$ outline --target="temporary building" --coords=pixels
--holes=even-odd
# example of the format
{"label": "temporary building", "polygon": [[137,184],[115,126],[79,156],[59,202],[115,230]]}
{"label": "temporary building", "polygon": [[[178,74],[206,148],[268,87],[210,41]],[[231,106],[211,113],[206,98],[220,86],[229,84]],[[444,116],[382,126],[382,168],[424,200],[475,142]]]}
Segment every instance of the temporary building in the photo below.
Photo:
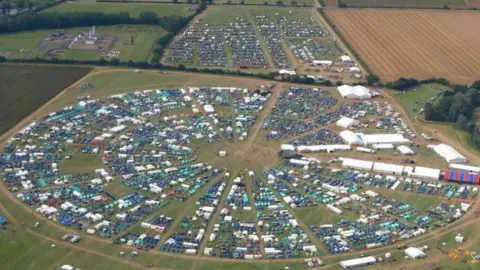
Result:
{"label": "temporary building", "polygon": [[333,61],[329,60],[313,60],[312,63],[316,66],[331,66],[333,63]]}
{"label": "temporary building", "polygon": [[381,144],[402,144],[409,143],[411,142],[402,135],[403,134],[367,134],[359,133],[358,136],[360,136],[364,144],[364,145]]}
{"label": "temporary building", "polygon": [[449,168],[457,170],[465,171],[469,172],[480,173],[480,167],[472,166],[462,164],[458,164],[452,163],[450,165],[449,163]]}
{"label": "temporary building", "polygon": [[342,167],[348,169],[362,170],[366,171],[370,171],[371,170],[373,166],[373,162],[369,161],[362,160],[356,159],[344,158],[340,158],[341,161],[342,159]]}
{"label": "temporary building", "polygon": [[212,105],[206,104],[208,105],[204,105],[204,111],[207,113],[214,113],[214,109]]}
{"label": "temporary building", "polygon": [[341,56],[340,58],[343,63],[348,64],[353,63],[353,62],[350,56],[346,55]]}
{"label": "temporary building", "polygon": [[280,147],[281,150],[283,151],[287,150],[291,150],[293,151],[295,150],[295,146],[290,144],[282,144]]}
{"label": "temporary building", "polygon": [[344,98],[364,99],[368,99],[372,97],[372,96],[369,89],[363,86],[358,85],[356,86],[342,85],[337,87],[337,89]]}
{"label": "temporary building", "polygon": [[279,74],[282,75],[296,75],[296,72],[295,71],[282,69],[283,70],[279,70]]}
{"label": "temporary building", "polygon": [[339,133],[340,136],[347,144],[352,145],[359,145],[363,144],[363,142],[360,136],[353,132],[348,130],[345,130]]}
{"label": "temporary building", "polygon": [[342,117],[342,118],[336,122],[336,125],[344,128],[348,128],[359,125],[360,122],[359,121],[352,118],[347,117],[343,116]]}
{"label": "temporary building", "polygon": [[375,264],[377,262],[376,261],[375,257],[371,256],[367,256],[369,257],[365,257],[348,260],[342,261],[341,260],[340,265],[345,269],[350,269],[359,267],[363,267]]}
{"label": "temporary building", "polygon": [[350,145],[319,145],[305,146],[301,145],[303,146],[298,146],[297,149],[300,152],[329,152],[327,153],[338,151],[350,151],[351,149]]}
{"label": "temporary building", "polygon": [[466,184],[470,184],[479,185],[480,183],[480,175],[476,173],[470,172],[456,171],[452,171],[446,170],[443,175],[444,179],[450,182],[454,182]]}
{"label": "temporary building", "polygon": [[350,72],[355,73],[360,72],[360,69],[357,67],[350,67],[349,70]]}
{"label": "temporary building", "polygon": [[413,247],[408,247],[410,248],[405,249],[405,253],[409,258],[414,259],[418,259],[425,258],[426,256],[426,254],[421,250],[417,248]]}
{"label": "temporary building", "polygon": [[467,159],[452,147],[448,145],[444,144],[440,144],[438,145],[429,145],[428,148],[432,149],[449,163],[463,163],[467,162]]}
{"label": "temporary building", "polygon": [[305,160],[291,159],[290,158],[290,163],[293,165],[301,165],[306,166],[304,165],[309,165],[309,161]]}
{"label": "temporary building", "polygon": [[385,173],[397,175],[402,175],[403,171],[403,166],[391,164],[383,163],[379,162],[375,162],[375,163],[373,166],[373,171],[381,173]]}
{"label": "temporary building", "polygon": [[394,149],[394,148],[393,144],[373,144],[372,146],[375,150],[390,151]]}
{"label": "temporary building", "polygon": [[415,153],[412,149],[407,146],[403,145],[401,145],[397,147],[397,150],[403,155],[414,155]]}
{"label": "temporary building", "polygon": [[438,180],[440,176],[440,170],[438,169],[416,166],[414,171],[413,174],[414,177],[432,179],[434,179]]}

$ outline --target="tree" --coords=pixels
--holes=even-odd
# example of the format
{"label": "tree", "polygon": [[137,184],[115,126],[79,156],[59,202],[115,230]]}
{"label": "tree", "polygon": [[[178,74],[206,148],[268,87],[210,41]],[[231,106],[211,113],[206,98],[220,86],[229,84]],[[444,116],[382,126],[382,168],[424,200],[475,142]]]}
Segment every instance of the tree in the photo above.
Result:
{"label": "tree", "polygon": [[262,4],[267,5],[269,5],[269,3],[270,2],[266,1]]}
{"label": "tree", "polygon": [[371,86],[380,81],[379,76],[378,76],[374,74],[369,74],[367,77],[367,85]]}
{"label": "tree", "polygon": [[173,3],[178,3],[178,0],[172,0]]}
{"label": "tree", "polygon": [[461,113],[458,117],[458,118],[455,125],[456,125],[457,128],[464,130],[469,130],[469,122],[467,118],[467,117],[462,114]]}
{"label": "tree", "polygon": [[229,0],[227,2],[228,5],[231,5],[233,3],[231,2],[233,1]]}
{"label": "tree", "polygon": [[134,38],[135,37],[131,36],[131,45],[134,45]]}
{"label": "tree", "polygon": [[187,0],[187,3],[192,4],[193,2],[193,0]]}
{"label": "tree", "polygon": [[284,4],[284,2],[280,0],[276,1],[276,4],[279,6],[283,6]]}
{"label": "tree", "polygon": [[479,90],[480,90],[480,80],[478,80],[472,83],[474,84],[471,85],[471,89],[472,88]]}
{"label": "tree", "polygon": [[297,6],[298,5],[297,1],[293,0],[292,2],[291,0],[291,5],[293,6]]}
{"label": "tree", "polygon": [[244,2],[246,1],[242,0],[240,2],[241,5],[244,5],[246,3]]}

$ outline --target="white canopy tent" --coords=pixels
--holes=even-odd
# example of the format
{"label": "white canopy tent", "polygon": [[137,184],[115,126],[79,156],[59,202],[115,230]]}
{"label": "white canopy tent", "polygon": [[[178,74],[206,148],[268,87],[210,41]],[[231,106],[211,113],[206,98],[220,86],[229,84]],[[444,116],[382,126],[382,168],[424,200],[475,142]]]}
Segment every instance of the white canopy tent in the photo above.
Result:
{"label": "white canopy tent", "polygon": [[342,85],[338,87],[337,88],[337,89],[344,98],[364,99],[368,99],[372,97],[371,93],[369,89],[363,86],[358,85],[356,86]]}
{"label": "white canopy tent", "polygon": [[337,121],[336,124],[336,125],[344,128],[348,128],[359,125],[361,123],[358,120],[351,118],[343,116],[342,117],[342,118]]}
{"label": "white canopy tent", "polygon": [[449,163],[463,163],[467,162],[467,159],[451,146],[446,144],[441,144],[437,145],[429,145],[428,148],[432,149]]}

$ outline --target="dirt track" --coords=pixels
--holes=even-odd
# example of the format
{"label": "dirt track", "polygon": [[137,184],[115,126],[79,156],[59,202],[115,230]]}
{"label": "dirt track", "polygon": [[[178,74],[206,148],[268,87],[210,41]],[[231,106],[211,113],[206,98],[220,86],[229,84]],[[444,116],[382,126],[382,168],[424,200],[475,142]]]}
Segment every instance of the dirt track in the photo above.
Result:
{"label": "dirt track", "polygon": [[478,12],[468,11],[422,10],[415,11],[371,9],[357,10],[326,10],[326,14],[342,33],[347,41],[373,71],[384,81],[391,81],[401,77],[412,77],[421,79],[435,77],[444,77],[454,82],[469,84],[478,79],[480,67],[480,53],[477,49],[480,45],[480,17]]}

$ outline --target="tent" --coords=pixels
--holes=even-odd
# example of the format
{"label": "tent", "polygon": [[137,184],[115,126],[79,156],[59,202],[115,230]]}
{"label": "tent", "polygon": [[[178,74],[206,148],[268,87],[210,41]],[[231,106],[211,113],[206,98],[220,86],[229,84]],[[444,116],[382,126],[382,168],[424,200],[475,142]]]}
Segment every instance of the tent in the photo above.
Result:
{"label": "tent", "polygon": [[403,155],[414,155],[415,153],[412,149],[407,146],[403,145],[401,145],[397,147],[397,150]]}
{"label": "tent", "polygon": [[372,97],[372,96],[369,89],[365,87],[358,85],[353,87],[348,85],[342,85],[338,87],[337,88],[337,89],[344,98],[366,99],[368,99]]}
{"label": "tent", "polygon": [[449,163],[463,163],[467,162],[467,159],[452,147],[450,145],[444,144],[440,144],[438,145],[429,145],[428,148],[432,149]]}
{"label": "tent", "polygon": [[340,136],[347,144],[352,145],[359,145],[363,144],[363,142],[360,136],[353,132],[348,130],[345,130],[339,133]]}
{"label": "tent", "polygon": [[343,116],[342,117],[342,118],[336,122],[336,125],[344,128],[348,128],[359,125],[360,123],[359,121],[352,118],[347,117]]}
{"label": "tent", "polygon": [[373,162],[356,159],[344,158],[340,158],[340,159],[342,162],[342,167],[348,169],[362,170],[369,171],[371,170],[373,166]]}
{"label": "tent", "polygon": [[405,253],[409,258],[414,259],[418,259],[425,258],[426,256],[426,254],[421,250],[417,248],[413,247],[408,247],[410,248],[405,249]]}
{"label": "tent", "polygon": [[433,179],[438,180],[440,176],[440,170],[438,169],[416,166],[414,171],[413,174],[414,177],[423,178]]}

